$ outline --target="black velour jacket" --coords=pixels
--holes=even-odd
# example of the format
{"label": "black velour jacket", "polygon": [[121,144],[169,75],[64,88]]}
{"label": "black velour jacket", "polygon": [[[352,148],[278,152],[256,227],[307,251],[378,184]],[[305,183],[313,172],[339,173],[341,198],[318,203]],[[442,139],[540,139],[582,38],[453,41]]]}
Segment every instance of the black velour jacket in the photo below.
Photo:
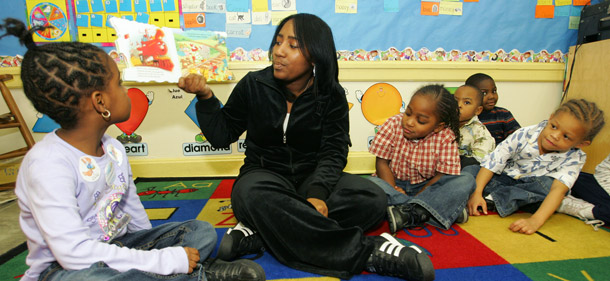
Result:
{"label": "black velour jacket", "polygon": [[307,186],[300,187],[304,192],[306,197],[326,200],[336,184],[346,164],[348,151],[351,144],[349,134],[349,110],[344,90],[340,87],[328,88],[319,87],[317,81],[308,89],[294,100],[285,135],[282,127],[287,113],[287,98],[290,94],[280,81],[273,77],[273,70],[271,66],[262,70],[251,72],[238,82],[224,106],[220,102],[215,96],[206,100],[199,100],[196,105],[197,118],[201,129],[207,140],[215,147],[226,147],[237,140],[247,130],[244,165],[240,168],[240,174],[258,168],[268,169],[291,179],[300,179],[293,182],[298,185],[305,178],[311,176]]}

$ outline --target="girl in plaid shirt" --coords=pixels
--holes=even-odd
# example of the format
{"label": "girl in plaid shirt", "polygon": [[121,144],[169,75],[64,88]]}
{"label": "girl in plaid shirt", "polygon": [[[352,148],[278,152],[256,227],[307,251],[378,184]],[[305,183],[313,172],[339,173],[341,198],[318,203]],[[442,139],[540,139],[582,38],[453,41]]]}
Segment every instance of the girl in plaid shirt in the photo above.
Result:
{"label": "girl in plaid shirt", "polygon": [[368,150],[376,156],[376,173],[371,179],[385,191],[388,197],[388,218],[391,232],[394,233],[403,228],[412,228],[427,223],[447,230],[453,222],[466,222],[468,217],[465,208],[469,195],[475,189],[474,178],[471,174],[460,175],[460,160],[458,152],[459,126],[459,111],[457,101],[442,85],[428,85],[417,90],[412,97],[405,112],[389,118],[381,127]]}

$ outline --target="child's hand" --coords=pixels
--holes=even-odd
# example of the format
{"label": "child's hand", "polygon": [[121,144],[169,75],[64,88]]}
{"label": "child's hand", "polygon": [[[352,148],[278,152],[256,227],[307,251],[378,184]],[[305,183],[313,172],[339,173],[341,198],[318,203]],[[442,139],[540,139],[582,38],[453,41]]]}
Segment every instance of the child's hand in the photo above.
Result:
{"label": "child's hand", "polygon": [[514,232],[519,232],[521,233],[530,235],[534,233],[541,227],[543,223],[540,223],[539,221],[532,217],[525,219],[520,219],[512,223],[509,228],[511,230]]}
{"label": "child's hand", "polygon": [[399,192],[406,195],[406,192],[401,188],[397,186],[394,186],[394,189]]}
{"label": "child's hand", "polygon": [[197,95],[201,99],[207,99],[212,97],[213,93],[211,89],[207,83],[205,77],[201,75],[197,74],[189,74],[188,76],[179,78],[178,87],[188,93],[192,93]]}
{"label": "child's hand", "polygon": [[189,270],[188,272],[189,274],[193,272],[200,260],[200,256],[198,250],[190,247],[184,247],[184,249],[187,255],[187,257],[189,261]]}
{"label": "child's hand", "polygon": [[477,210],[480,206],[483,214],[487,215],[487,205],[485,200],[481,195],[475,194],[473,193],[470,197],[467,204],[468,210],[470,215],[474,216],[478,216],[482,214]]}

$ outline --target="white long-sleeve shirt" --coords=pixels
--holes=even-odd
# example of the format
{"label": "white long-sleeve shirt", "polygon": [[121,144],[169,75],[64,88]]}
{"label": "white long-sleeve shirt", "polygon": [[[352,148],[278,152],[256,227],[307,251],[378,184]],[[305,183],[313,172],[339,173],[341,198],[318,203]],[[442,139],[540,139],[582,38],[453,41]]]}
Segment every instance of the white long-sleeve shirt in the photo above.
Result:
{"label": "white long-sleeve shirt", "polygon": [[110,244],[108,242],[127,233],[151,228],[150,222],[137,194],[127,157],[123,146],[115,139],[106,134],[102,139],[105,155],[98,157],[87,155],[64,141],[52,132],[34,146],[23,159],[17,179],[16,192],[21,210],[20,217],[20,225],[27,238],[29,253],[25,262],[30,266],[22,280],[35,280],[52,262],[57,261],[64,269],[75,270],[87,268],[95,262],[103,261],[110,267],[120,271],[135,269],[164,275],[188,272],[188,259],[182,247],[171,247],[159,250],[148,251],[131,249]]}

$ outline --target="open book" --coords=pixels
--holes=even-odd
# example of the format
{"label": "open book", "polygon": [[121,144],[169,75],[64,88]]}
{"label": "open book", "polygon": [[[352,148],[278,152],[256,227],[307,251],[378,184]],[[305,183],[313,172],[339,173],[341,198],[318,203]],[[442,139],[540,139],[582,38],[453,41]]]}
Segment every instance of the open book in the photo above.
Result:
{"label": "open book", "polygon": [[141,23],[114,17],[109,19],[117,34],[117,39],[115,43],[117,51],[126,63],[122,79],[126,81],[149,82],[177,82],[180,77],[190,73],[198,73],[205,76],[208,81],[223,81],[232,80],[233,76],[228,67],[227,59],[226,36],[225,32],[216,32],[200,30],[191,30],[185,31]]}

